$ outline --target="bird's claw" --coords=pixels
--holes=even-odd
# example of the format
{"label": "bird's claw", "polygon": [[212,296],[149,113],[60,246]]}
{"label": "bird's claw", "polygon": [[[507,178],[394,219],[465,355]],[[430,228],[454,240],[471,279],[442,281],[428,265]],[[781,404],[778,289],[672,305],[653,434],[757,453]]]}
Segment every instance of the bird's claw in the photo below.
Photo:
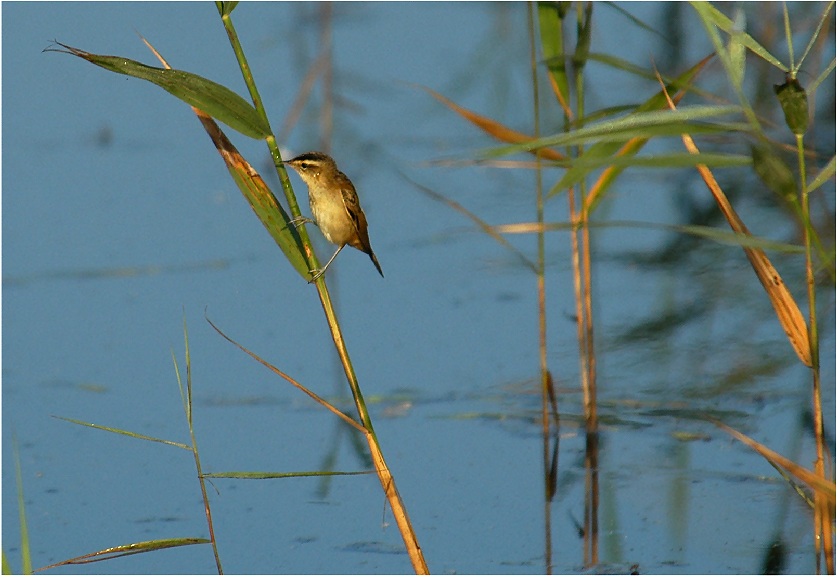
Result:
{"label": "bird's claw", "polygon": [[320,269],[310,269],[309,272],[312,276],[311,278],[308,282],[308,284],[311,284],[315,282],[322,276],[325,271],[325,267]]}
{"label": "bird's claw", "polygon": [[312,223],[316,224],[314,220],[303,216],[299,216],[292,219],[288,221],[289,226],[291,224],[298,229],[300,225],[307,223]]}

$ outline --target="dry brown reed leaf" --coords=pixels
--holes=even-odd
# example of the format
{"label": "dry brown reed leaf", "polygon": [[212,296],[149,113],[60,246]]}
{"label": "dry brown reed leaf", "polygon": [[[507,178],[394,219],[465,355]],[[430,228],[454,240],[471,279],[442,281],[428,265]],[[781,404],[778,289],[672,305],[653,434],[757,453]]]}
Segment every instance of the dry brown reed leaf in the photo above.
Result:
{"label": "dry brown reed leaf", "polygon": [[[781,277],[762,249],[742,247],[758,278],[764,288],[791,345],[801,361],[808,367],[813,367],[807,324],[795,300],[785,285]],[[733,231],[750,236],[750,232],[737,214],[723,191],[707,166],[698,164],[696,167]],[[699,154],[699,150],[690,135],[683,133],[682,138],[685,147],[691,154]],[[677,107],[669,98],[669,107],[673,110]]]}
{"label": "dry brown reed leaf", "polygon": [[[490,225],[460,204],[427,187],[417,183],[402,173],[402,177],[409,182],[419,190],[433,199],[443,203],[455,211],[465,216],[473,222],[484,232],[500,244],[518,256],[525,266],[537,274],[537,267],[528,257],[497,232],[498,227]],[[509,225],[500,225],[501,228]]]}
{"label": "dry brown reed leaf", "polygon": [[833,505],[837,500],[835,496],[835,483],[830,482],[813,472],[786,458],[744,434],[709,416],[705,418],[757,452],[773,464],[779,466],[824,497]]}
{"label": "dry brown reed leaf", "polygon": [[[422,88],[435,98],[490,135],[502,142],[514,144],[531,142],[535,137],[511,129],[491,119],[473,112],[460,106],[438,93],[429,88],[422,86]],[[559,152],[549,148],[540,148],[529,152],[549,160],[566,160],[567,157]]]}
{"label": "dry brown reed leaf", "polygon": [[[765,291],[791,344],[801,361],[808,367],[813,366],[806,322],[795,300],[785,285],[780,275],[762,249],[742,247]],[[704,165],[698,165],[697,168],[707,186],[715,198],[718,205],[731,227],[736,232],[750,236],[750,232],[734,210],[709,169]],[[689,135],[683,135],[683,140],[688,150],[694,154],[700,153]]]}

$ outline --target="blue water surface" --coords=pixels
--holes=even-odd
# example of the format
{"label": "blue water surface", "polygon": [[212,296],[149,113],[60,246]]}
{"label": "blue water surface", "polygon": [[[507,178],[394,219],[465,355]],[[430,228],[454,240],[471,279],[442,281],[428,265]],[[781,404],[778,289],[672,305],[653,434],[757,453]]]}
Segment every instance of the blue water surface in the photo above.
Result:
{"label": "blue water surface", "polygon": [[[172,355],[185,376],[183,325],[188,324],[197,438],[205,471],[369,470],[362,441],[296,390],[220,337],[205,319],[315,391],[353,410],[314,288],[300,279],[247,206],[190,108],[151,84],[111,73],[71,56],[42,51],[56,42],[157,65],[137,33],[148,39],[172,64],[247,94],[220,20],[212,3],[3,3],[3,150],[2,547],[16,572],[21,569],[13,435],[19,448],[30,540],[35,567],[117,545],[153,539],[209,536],[190,452],[71,424],[60,416],[189,444]],[[533,120],[525,3],[335,3],[333,7],[333,155],[358,188],[384,279],[360,251],[344,249],[329,275],[345,337],[383,448],[433,573],[541,573],[546,571],[543,448],[539,420],[536,279],[518,258],[481,233],[464,216],[423,195],[405,176],[457,201],[492,225],[535,219],[533,171],[431,164],[434,160],[468,159],[497,144],[420,89],[423,85],[519,131],[530,132]],[[596,231],[594,272],[600,393],[600,562],[620,573],[637,563],[643,573],[759,573],[767,546],[777,534],[786,539],[788,572],[813,572],[810,512],[764,459],[688,411],[708,411],[807,467],[814,454],[801,417],[810,406],[810,373],[799,365],[739,247],[701,243],[683,268],[648,268],[630,256],[659,249],[672,235],[666,231],[618,227]],[[230,573],[404,573],[412,571],[376,475],[327,479],[215,480],[209,489],[223,568]],[[584,441],[568,234],[547,236],[548,353],[562,411],[557,492],[550,507],[553,572],[577,572],[585,563],[578,528],[584,517]],[[232,15],[276,133],[280,131],[322,42],[318,27],[322,4],[242,3]],[[620,178],[602,219],[676,223],[684,190],[705,202],[708,194],[692,173],[630,170]],[[596,4],[593,47],[645,67],[665,53],[666,43],[609,6]],[[62,569],[66,573],[212,573],[216,566],[209,546],[194,546]],[[655,83],[590,64],[590,107],[638,104],[657,91]],[[321,148],[321,83],[291,132],[279,137],[285,155]],[[826,429],[834,434],[834,290],[821,300]],[[756,233],[794,242],[787,217],[747,196],[738,207]],[[657,336],[631,331],[645,320],[691,307],[701,310],[695,321]],[[265,145],[230,131],[229,136],[278,193]],[[795,296],[804,302],[804,271],[799,255],[772,255]],[[689,63],[712,51],[693,13],[683,11]],[[633,3],[622,8],[660,28],[665,5]],[[549,203],[547,221],[567,222],[564,196]],[[508,237],[530,259],[537,253],[533,236]],[[561,116],[551,104],[544,114],[544,132],[558,131]],[[334,250],[310,227],[321,261]],[[292,176],[306,215],[304,187]]]}

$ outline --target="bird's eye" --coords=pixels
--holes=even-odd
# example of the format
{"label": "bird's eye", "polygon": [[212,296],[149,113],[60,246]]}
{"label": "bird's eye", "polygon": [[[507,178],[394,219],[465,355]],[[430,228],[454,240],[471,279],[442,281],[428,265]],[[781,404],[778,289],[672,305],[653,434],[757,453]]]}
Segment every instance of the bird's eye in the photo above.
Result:
{"label": "bird's eye", "polygon": [[304,161],[301,165],[301,167],[303,170],[307,170],[309,167],[309,163],[305,162]]}

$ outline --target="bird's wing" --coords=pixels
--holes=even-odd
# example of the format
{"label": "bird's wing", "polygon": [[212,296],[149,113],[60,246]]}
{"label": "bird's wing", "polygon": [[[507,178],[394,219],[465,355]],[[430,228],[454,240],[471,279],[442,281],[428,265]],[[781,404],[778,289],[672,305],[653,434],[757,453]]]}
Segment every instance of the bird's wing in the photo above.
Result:
{"label": "bird's wing", "polygon": [[358,197],[353,188],[342,187],[342,195],[345,208],[358,234],[360,247],[353,243],[349,243],[353,246],[367,253],[371,251],[367,228],[367,221],[359,203]]}
{"label": "bird's wing", "polygon": [[353,224],[358,231],[365,228],[365,216],[359,204],[359,201],[356,193],[352,190],[344,187],[342,190],[342,196],[344,205]]}

